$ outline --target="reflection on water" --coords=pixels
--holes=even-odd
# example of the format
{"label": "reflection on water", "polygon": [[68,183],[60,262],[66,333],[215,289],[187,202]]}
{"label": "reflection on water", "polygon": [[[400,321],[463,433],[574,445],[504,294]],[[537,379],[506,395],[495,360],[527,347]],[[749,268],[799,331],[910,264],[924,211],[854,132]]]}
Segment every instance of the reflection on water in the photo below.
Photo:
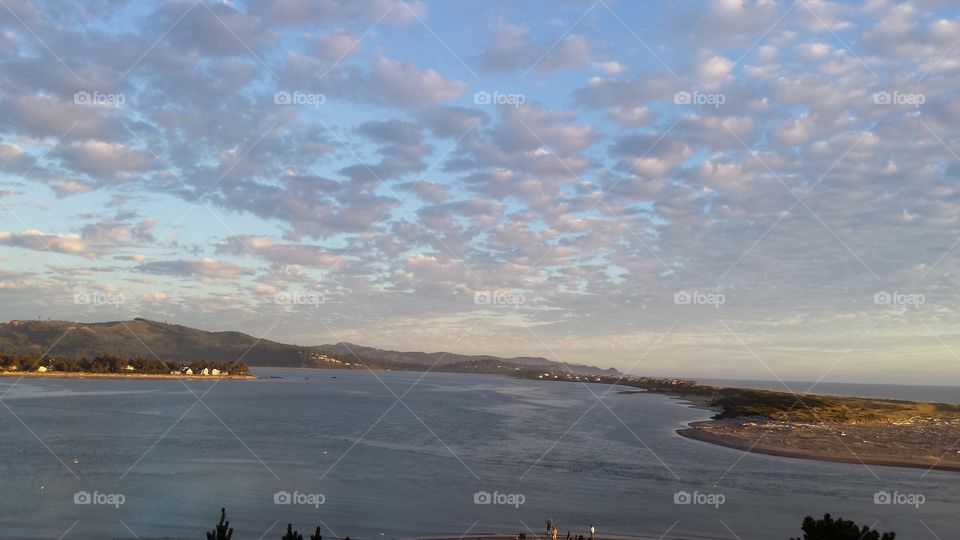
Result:
{"label": "reflection on water", "polygon": [[[921,521],[945,538],[960,492],[956,474],[905,469],[828,463],[754,455],[680,438],[674,428],[710,415],[662,396],[608,392],[606,386],[518,380],[479,375],[345,372],[258,370],[284,378],[238,381],[24,379],[6,396],[0,417],[6,459],[0,463],[0,538],[57,538],[69,529],[68,538],[198,538],[216,522],[221,505],[242,538],[279,537],[286,522],[294,522],[303,531],[321,524],[328,536],[404,538],[418,535],[492,531],[539,531],[548,516],[558,521],[561,535],[583,533],[592,522],[605,533],[660,535],[672,527],[671,536],[731,538],[727,526],[743,539],[787,538],[798,533],[803,515],[829,512],[897,531],[902,538],[929,536]],[[927,502],[919,508],[874,505],[873,494],[879,490],[925,493]],[[722,507],[673,504],[678,491],[724,494]],[[125,495],[121,507],[73,504],[75,492]],[[322,506],[274,504],[274,494],[280,492],[324,495]],[[475,493],[524,494],[523,506],[474,504]],[[6,391],[14,379],[3,379],[0,392]]]}

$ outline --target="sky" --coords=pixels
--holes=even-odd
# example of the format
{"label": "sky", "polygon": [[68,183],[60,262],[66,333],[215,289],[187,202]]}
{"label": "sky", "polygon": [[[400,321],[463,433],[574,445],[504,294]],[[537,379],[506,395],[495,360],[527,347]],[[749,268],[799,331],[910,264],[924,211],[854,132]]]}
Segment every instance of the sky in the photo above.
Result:
{"label": "sky", "polygon": [[538,356],[653,375],[934,384],[960,384],[960,246],[960,7],[948,1],[717,0],[708,2],[383,0],[0,1],[0,319],[116,320],[141,317],[301,344],[349,342],[388,349]]}

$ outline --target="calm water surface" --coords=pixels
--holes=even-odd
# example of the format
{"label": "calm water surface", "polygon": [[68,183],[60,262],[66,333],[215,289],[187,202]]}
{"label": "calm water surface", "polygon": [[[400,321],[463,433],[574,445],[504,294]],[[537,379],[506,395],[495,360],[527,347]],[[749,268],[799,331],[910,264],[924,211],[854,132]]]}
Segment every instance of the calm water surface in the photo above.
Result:
{"label": "calm water surface", "polygon": [[[710,414],[659,395],[619,394],[608,386],[519,380],[481,375],[346,372],[298,370],[258,370],[258,374],[283,377],[248,381],[22,379],[0,402],[0,428],[4,460],[0,461],[0,538],[199,538],[217,522],[220,506],[226,506],[237,538],[279,538],[289,521],[305,532],[320,524],[326,536],[396,539],[447,533],[541,530],[546,517],[557,519],[562,534],[582,532],[593,522],[601,533],[679,538],[785,539],[797,534],[803,515],[829,512],[897,531],[900,539],[953,538],[960,527],[956,510],[960,501],[960,475],[909,469],[828,463],[755,455],[681,438],[673,430]],[[921,507],[874,505],[874,492],[922,493],[926,500]],[[125,496],[121,507],[73,504],[77,491]],[[323,494],[322,506],[274,504],[274,493]],[[722,506],[674,504],[674,493],[723,494]],[[522,506],[474,504],[476,492],[523,495]],[[9,390],[15,379],[0,379],[0,394]]]}

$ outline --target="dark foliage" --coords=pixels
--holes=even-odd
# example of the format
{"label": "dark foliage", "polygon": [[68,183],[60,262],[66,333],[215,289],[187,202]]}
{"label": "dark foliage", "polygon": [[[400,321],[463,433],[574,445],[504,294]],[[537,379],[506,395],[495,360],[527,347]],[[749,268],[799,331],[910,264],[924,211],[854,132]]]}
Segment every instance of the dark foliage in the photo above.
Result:
{"label": "dark foliage", "polygon": [[790,540],[894,540],[896,536],[894,532],[881,533],[866,526],[858,527],[856,523],[838,518],[834,520],[829,514],[825,514],[823,518],[816,520],[811,516],[806,517],[802,526],[804,537]]}
{"label": "dark foliage", "polygon": [[229,527],[229,522],[225,520],[225,508],[221,508],[221,517],[214,531],[208,532],[206,534],[207,540],[231,540],[233,532],[233,529]]}

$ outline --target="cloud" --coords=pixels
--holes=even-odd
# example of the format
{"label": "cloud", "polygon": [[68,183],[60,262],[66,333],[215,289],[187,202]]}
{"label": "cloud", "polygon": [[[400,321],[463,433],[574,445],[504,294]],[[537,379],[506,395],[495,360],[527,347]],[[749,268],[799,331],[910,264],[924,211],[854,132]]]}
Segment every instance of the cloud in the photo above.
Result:
{"label": "cloud", "polygon": [[592,65],[594,68],[602,71],[609,74],[621,74],[627,71],[626,66],[616,61],[607,61],[603,62],[593,62]]}
{"label": "cloud", "polygon": [[240,11],[227,2],[205,3],[199,4],[185,0],[168,0],[150,18],[161,32],[169,30],[171,41],[179,47],[195,49],[204,53],[214,55],[246,55],[276,41],[277,35],[258,18]]}
{"label": "cloud", "polygon": [[58,197],[63,197],[90,192],[95,188],[89,184],[74,180],[58,180],[51,185],[51,187],[56,193]]}
{"label": "cloud", "polygon": [[734,66],[732,61],[722,56],[713,56],[700,62],[697,67],[697,74],[699,82],[704,88],[710,90],[718,88],[733,79],[729,74]]}
{"label": "cloud", "polygon": [[[542,73],[558,70],[584,67],[590,64],[591,52],[589,43],[585,37],[577,35],[569,35],[548,47],[540,48],[529,38],[529,27],[504,23],[497,27],[488,45],[479,58],[481,68],[488,73],[508,72],[533,69]],[[619,65],[615,62],[601,63],[601,68],[614,69]]]}
{"label": "cloud", "polygon": [[353,0],[346,2],[339,0],[256,0],[250,3],[251,11],[271,22],[288,25],[307,25],[322,21],[334,20],[341,21],[360,19],[405,22],[425,15],[426,9],[422,2],[415,0]]}
{"label": "cloud", "polygon": [[310,267],[327,268],[336,266],[340,260],[339,256],[335,255],[320,247],[301,244],[282,244],[264,236],[243,235],[230,237],[217,244],[216,250],[218,254],[245,255],[252,255],[261,258],[274,264],[288,265],[292,264]]}
{"label": "cloud", "polygon": [[46,233],[36,230],[27,230],[21,233],[13,233],[5,231],[0,231],[0,245],[40,251],[53,252],[90,257],[95,255],[86,241],[76,234],[54,234]]}
{"label": "cloud", "polygon": [[651,122],[654,116],[652,112],[649,108],[644,106],[634,107],[621,107],[619,106],[608,109],[607,114],[621,125],[626,126],[633,127],[647,124]]}
{"label": "cloud", "polygon": [[460,96],[468,88],[465,82],[445,78],[433,69],[421,69],[408,62],[389,58],[378,52],[372,57],[369,72],[355,65],[339,66],[326,74],[327,64],[295,56],[289,67],[290,87],[313,87],[322,92],[328,99],[333,98],[362,103],[371,103],[388,107],[414,107],[424,105],[437,105]]}
{"label": "cloud", "polygon": [[186,259],[149,262],[138,265],[136,269],[141,272],[156,274],[171,275],[181,277],[197,277],[207,279],[232,279],[251,273],[250,269],[234,264],[207,258],[199,259]]}
{"label": "cloud", "polygon": [[54,150],[54,155],[60,158],[64,165],[75,172],[86,174],[95,178],[113,177],[129,179],[136,173],[152,169],[156,164],[154,159],[148,152],[136,149],[120,143],[112,143],[101,141],[87,141],[82,143],[74,143]]}
{"label": "cloud", "polygon": [[480,64],[483,70],[489,73],[508,72],[520,69],[527,69],[536,61],[538,56],[534,44],[529,40],[528,29],[522,26],[507,24],[500,24],[491,39],[490,43],[480,56]]}

